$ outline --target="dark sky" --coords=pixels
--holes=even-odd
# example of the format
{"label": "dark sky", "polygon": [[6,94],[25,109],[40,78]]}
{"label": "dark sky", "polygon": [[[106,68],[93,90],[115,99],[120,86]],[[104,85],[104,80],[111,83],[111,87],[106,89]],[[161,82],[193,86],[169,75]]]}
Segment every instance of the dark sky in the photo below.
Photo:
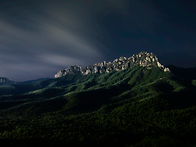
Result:
{"label": "dark sky", "polygon": [[196,5],[193,0],[31,0],[0,0],[0,77],[6,77],[11,80],[19,82],[41,78],[54,78],[54,75],[62,69],[67,68],[72,65],[87,66],[103,61],[109,62],[121,56],[129,57],[142,51],[152,52],[158,57],[160,62],[165,66],[171,64],[181,67],[196,67]]}

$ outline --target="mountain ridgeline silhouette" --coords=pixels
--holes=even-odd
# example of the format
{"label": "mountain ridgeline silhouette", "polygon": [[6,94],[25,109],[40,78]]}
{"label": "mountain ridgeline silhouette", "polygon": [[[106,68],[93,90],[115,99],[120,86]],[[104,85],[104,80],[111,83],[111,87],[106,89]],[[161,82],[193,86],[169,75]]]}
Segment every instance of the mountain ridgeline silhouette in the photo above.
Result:
{"label": "mountain ridgeline silhouette", "polygon": [[[169,65],[166,67],[161,64],[156,56],[153,53],[141,52],[129,58],[121,57],[112,62],[106,63],[105,61],[84,67],[72,66],[57,73],[53,79],[42,79],[21,83],[16,83],[2,77],[0,88],[0,139],[25,139],[29,141],[32,139],[38,139],[43,140],[44,144],[49,144],[48,141],[44,142],[45,139],[53,140],[57,147],[59,142],[54,140],[65,140],[66,143],[72,143],[75,145],[82,143],[90,143],[94,146],[107,145],[117,145],[121,146],[138,144],[142,145],[160,146],[164,139],[169,142],[172,139],[179,139],[176,143],[181,141],[180,145],[189,146],[186,140],[188,138],[190,143],[190,135],[194,136],[196,131],[196,126],[194,122],[196,119],[196,108],[192,106],[196,104],[196,68],[182,68]],[[151,138],[145,139],[145,136],[154,136]],[[195,140],[191,140],[191,144],[196,144]],[[158,138],[162,136],[167,136],[164,138]],[[9,123],[9,120],[14,123]],[[173,136],[167,137],[172,134]]]}
{"label": "mountain ridgeline silhouette", "polygon": [[75,65],[63,70],[59,71],[55,76],[55,78],[61,77],[67,74],[73,74],[80,73],[84,75],[96,73],[103,73],[107,72],[108,73],[113,70],[118,71],[130,68],[132,68],[139,65],[140,66],[148,68],[146,69],[151,69],[155,67],[159,67],[164,71],[169,71],[169,69],[164,67],[158,60],[158,59],[153,53],[141,52],[137,54],[136,54],[131,57],[127,58],[125,57],[121,57],[118,59],[116,59],[112,62],[106,63],[106,61],[100,62],[101,63],[96,63],[93,65],[88,66],[84,67],[77,66]]}

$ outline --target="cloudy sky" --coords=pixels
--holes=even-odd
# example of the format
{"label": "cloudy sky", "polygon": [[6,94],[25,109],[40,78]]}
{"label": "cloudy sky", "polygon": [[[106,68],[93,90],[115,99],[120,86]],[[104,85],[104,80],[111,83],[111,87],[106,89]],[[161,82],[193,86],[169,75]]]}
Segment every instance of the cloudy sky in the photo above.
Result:
{"label": "cloudy sky", "polygon": [[195,5],[188,0],[109,0],[20,0],[0,0],[0,77],[7,77],[8,79],[20,82],[30,80],[49,77],[54,79],[54,75],[62,69],[67,68],[72,65],[87,66],[103,61],[109,62],[121,56],[129,57],[142,51],[152,52],[158,57],[161,63],[165,66],[171,64],[182,67],[196,67],[196,12]]}

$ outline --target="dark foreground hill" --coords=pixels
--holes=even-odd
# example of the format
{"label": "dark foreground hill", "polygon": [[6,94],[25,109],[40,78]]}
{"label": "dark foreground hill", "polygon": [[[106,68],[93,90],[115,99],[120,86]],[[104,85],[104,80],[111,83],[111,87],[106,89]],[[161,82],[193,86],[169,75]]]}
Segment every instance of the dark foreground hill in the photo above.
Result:
{"label": "dark foreground hill", "polygon": [[[69,74],[53,79],[48,79],[22,84],[14,84],[15,92],[8,87],[6,92],[1,89],[0,106],[0,139],[8,145],[34,146],[109,146],[146,147],[196,147],[196,90],[196,77],[184,77],[178,73],[179,68],[174,66],[169,68],[171,72],[165,71],[158,66],[155,66],[148,70],[146,66],[135,65],[135,66],[123,70],[89,74],[85,75],[79,73]],[[180,69],[185,73],[187,69]]]}

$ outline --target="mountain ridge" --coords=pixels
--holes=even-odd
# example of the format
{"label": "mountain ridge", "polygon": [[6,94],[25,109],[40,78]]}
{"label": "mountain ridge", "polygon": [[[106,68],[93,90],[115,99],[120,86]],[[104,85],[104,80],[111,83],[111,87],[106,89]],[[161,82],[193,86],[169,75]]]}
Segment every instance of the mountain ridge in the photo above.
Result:
{"label": "mountain ridge", "polygon": [[118,59],[113,60],[113,62],[110,62],[106,63],[106,61],[101,62],[91,65],[83,67],[77,66],[78,65],[73,65],[63,70],[60,70],[54,77],[56,78],[61,77],[67,74],[73,74],[80,73],[83,75],[91,74],[96,73],[102,73],[106,72],[108,73],[113,70],[119,71],[122,70],[129,68],[131,68],[138,65],[144,67],[148,68],[146,69],[151,69],[155,67],[159,67],[161,69],[165,72],[168,71],[170,72],[169,68],[163,66],[159,61],[156,55],[155,54],[142,51],[143,52],[141,52],[130,57],[129,58],[123,57],[122,56]]}
{"label": "mountain ridge", "polygon": [[4,77],[0,77],[0,85],[10,84],[11,85],[18,83],[17,82],[9,80],[8,78]]}
{"label": "mountain ridge", "polygon": [[[196,108],[191,106],[196,104],[195,96],[196,94],[196,78],[195,74],[189,79],[186,77],[192,73],[192,69],[178,68],[174,66],[169,66],[170,72],[164,72],[164,68],[157,61],[155,57],[151,58],[154,62],[146,62],[147,56],[138,55],[138,61],[133,63],[133,67],[122,70],[112,70],[108,72],[98,72],[91,74],[82,75],[79,71],[71,74],[67,74],[58,78],[40,80],[22,84],[4,85],[0,85],[0,139],[7,139],[17,139],[24,144],[24,139],[29,140],[36,139],[45,140],[49,144],[43,143],[50,146],[49,140],[64,140],[69,143],[72,141],[79,143],[79,147],[83,143],[93,141],[91,146],[95,146],[96,142],[101,142],[103,147],[106,142],[116,140],[113,145],[120,144],[117,146],[124,146],[128,143],[130,144],[140,143],[144,136],[160,137],[173,134],[179,136],[177,141],[193,137],[195,133]],[[161,146],[152,139],[148,140],[146,140],[156,144],[150,146]],[[113,64],[122,69],[122,66],[118,66],[119,61]],[[150,63],[154,65],[148,70]],[[137,58],[136,54],[132,61]],[[187,73],[184,80],[184,73]],[[134,143],[134,140],[140,138]],[[166,143],[170,143],[169,139]],[[55,142],[53,146],[57,146]],[[61,142],[58,146],[62,146]],[[110,144],[106,146],[114,146]],[[159,142],[166,142],[161,140]]]}

